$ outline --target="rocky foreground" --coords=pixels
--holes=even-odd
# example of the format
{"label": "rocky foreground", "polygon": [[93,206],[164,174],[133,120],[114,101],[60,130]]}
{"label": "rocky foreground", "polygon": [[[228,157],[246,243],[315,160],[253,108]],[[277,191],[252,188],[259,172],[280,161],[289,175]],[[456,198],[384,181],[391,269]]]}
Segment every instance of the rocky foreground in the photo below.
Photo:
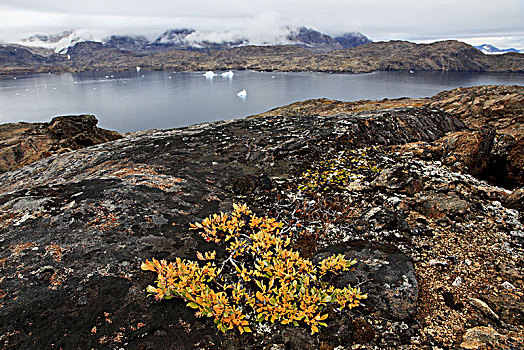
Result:
{"label": "rocky foreground", "polygon": [[[523,221],[524,199],[522,129],[524,87],[488,87],[451,90],[425,100],[362,101],[350,103],[326,100],[304,101],[249,119],[204,124],[178,129],[137,133],[118,140],[48,157],[24,167],[0,174],[0,342],[4,348],[80,348],[179,349],[211,348],[246,349],[439,349],[519,349],[524,347],[524,234]],[[188,231],[188,225],[218,211],[228,211],[237,202],[245,202],[259,214],[276,217],[292,231],[302,233],[294,248],[317,262],[337,252],[358,260],[355,270],[341,275],[335,282],[338,286],[357,285],[369,296],[363,305],[348,312],[329,309],[328,326],[312,337],[307,328],[263,324],[254,327],[252,334],[219,333],[211,319],[196,318],[180,299],[156,302],[146,296],[146,286],[154,281],[154,275],[140,270],[140,264],[151,257],[194,259],[197,251],[217,250],[219,262],[223,250]]]}
{"label": "rocky foreground", "polygon": [[43,158],[98,144],[116,140],[123,137],[116,132],[101,129],[96,126],[97,120],[93,115],[80,115],[78,116],[63,116],[54,118],[48,123],[12,123],[0,125],[0,173],[17,169]]}

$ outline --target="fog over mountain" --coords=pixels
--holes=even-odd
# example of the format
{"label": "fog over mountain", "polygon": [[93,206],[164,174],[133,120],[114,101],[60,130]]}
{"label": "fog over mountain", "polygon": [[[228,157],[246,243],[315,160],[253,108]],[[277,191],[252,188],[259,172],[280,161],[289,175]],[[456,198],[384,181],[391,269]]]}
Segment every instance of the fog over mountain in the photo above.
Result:
{"label": "fog over mountain", "polygon": [[293,45],[302,47],[315,52],[327,52],[335,50],[345,49],[371,42],[365,35],[357,32],[350,32],[334,37],[322,33],[313,29],[305,27],[293,27],[287,26],[271,32],[254,31],[250,32],[235,31],[223,32],[205,32],[187,28],[167,30],[154,39],[149,39],[144,35],[111,35],[102,39],[97,38],[89,32],[80,30],[68,30],[53,34],[34,34],[15,43],[29,47],[38,47],[52,50],[56,53],[66,54],[69,48],[80,42],[91,41],[103,43],[107,47],[136,52],[153,53],[176,49],[183,50],[202,50],[225,49],[250,45]]}
{"label": "fog over mountain", "polygon": [[11,42],[39,33],[50,34],[73,28],[90,32],[94,39],[102,39],[112,35],[144,35],[151,41],[169,28],[193,28],[199,33],[215,36],[213,40],[235,41],[240,35],[249,38],[250,42],[256,43],[281,38],[286,26],[294,27],[305,26],[333,36],[355,31],[363,33],[377,41],[390,40],[406,40],[418,42],[430,42],[446,39],[461,40],[473,45],[488,43],[503,49],[513,47],[520,50],[524,48],[524,29],[521,22],[524,17],[524,2],[520,0],[501,0],[496,2],[485,0],[442,1],[418,0],[404,0],[400,2],[387,2],[379,0],[331,0],[302,2],[298,0],[250,2],[236,0],[187,2],[160,0],[144,2],[139,0],[111,1],[93,0],[89,2],[69,2],[62,0],[37,1],[33,0],[5,0],[0,3],[0,21],[2,25],[0,41]]}

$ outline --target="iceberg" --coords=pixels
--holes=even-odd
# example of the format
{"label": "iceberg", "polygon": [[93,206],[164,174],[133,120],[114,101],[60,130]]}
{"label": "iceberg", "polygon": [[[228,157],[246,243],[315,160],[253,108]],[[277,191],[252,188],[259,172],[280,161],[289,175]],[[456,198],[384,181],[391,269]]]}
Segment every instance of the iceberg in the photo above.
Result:
{"label": "iceberg", "polygon": [[208,71],[204,73],[203,76],[207,78],[212,78],[217,75],[218,74],[216,74],[212,71]]}
{"label": "iceberg", "polygon": [[247,96],[247,91],[244,89],[236,94],[238,95],[236,96],[244,98]]}
{"label": "iceberg", "polygon": [[222,77],[231,78],[234,76],[234,71],[233,73],[230,69],[230,71],[222,73],[221,75]]}

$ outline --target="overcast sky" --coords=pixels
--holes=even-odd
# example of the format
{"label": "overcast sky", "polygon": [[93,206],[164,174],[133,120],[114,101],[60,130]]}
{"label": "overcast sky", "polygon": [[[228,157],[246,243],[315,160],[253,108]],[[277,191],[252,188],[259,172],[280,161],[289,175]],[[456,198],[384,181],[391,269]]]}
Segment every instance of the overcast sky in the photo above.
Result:
{"label": "overcast sky", "polygon": [[14,41],[35,33],[50,33],[71,29],[92,32],[95,38],[101,38],[110,34],[145,34],[152,37],[169,28],[191,28],[208,32],[245,32],[251,35],[273,35],[287,25],[296,26],[302,25],[313,28],[328,34],[337,34],[350,31],[359,31],[375,41],[397,39],[424,42],[446,39],[458,39],[473,44],[490,43],[502,48],[513,47],[524,50],[524,0],[279,0],[147,0],[91,0],[87,1],[69,0],[0,0],[0,41]]}

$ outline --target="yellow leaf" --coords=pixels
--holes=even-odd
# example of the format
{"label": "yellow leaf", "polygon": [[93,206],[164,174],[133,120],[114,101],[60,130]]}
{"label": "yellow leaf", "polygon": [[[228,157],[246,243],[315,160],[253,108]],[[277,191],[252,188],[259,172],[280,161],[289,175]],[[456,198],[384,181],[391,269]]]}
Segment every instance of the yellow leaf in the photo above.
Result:
{"label": "yellow leaf", "polygon": [[154,265],[147,260],[146,261],[146,262],[141,264],[141,269],[145,271],[155,271],[155,269]]}

